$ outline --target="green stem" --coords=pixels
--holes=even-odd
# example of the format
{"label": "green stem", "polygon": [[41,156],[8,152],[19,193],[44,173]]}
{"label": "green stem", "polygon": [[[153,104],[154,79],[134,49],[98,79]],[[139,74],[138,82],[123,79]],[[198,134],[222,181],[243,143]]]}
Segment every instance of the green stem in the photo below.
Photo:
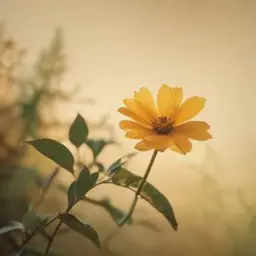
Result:
{"label": "green stem", "polygon": [[60,220],[54,231],[51,237],[50,238],[48,243],[47,246],[46,250],[44,255],[46,256],[48,255],[53,242],[56,235],[60,228],[62,224],[62,220],[61,222]]}
{"label": "green stem", "polygon": [[[49,253],[53,242],[62,224],[62,221],[59,221],[59,222],[52,234],[50,238],[49,239],[45,252],[44,256],[48,256]],[[74,205],[70,205],[69,208],[68,206],[65,212],[66,213],[68,213],[72,208],[75,204],[72,204]]]}
{"label": "green stem", "polygon": [[136,192],[133,200],[128,212],[127,213],[120,221],[119,223],[119,227],[122,227],[129,219],[132,215],[134,211],[140,194],[146,182],[153,165],[154,162],[156,158],[158,150],[154,150],[153,154],[150,161],[143,178],[142,179],[138,188]]}

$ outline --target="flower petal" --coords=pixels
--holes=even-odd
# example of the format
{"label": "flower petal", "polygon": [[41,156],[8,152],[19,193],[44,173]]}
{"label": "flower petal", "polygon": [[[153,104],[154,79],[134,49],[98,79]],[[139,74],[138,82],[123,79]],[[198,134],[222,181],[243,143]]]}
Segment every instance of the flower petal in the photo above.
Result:
{"label": "flower petal", "polygon": [[191,139],[196,140],[202,141],[207,140],[212,138],[211,134],[207,131],[210,127],[206,122],[200,121],[189,121],[189,122],[182,124],[176,127],[175,126],[175,131],[178,133],[185,135]]}
{"label": "flower petal", "polygon": [[189,138],[193,140],[201,141],[205,141],[206,140],[212,139],[212,135],[207,131],[199,131],[201,132],[194,133],[189,135]]}
{"label": "flower petal", "polygon": [[150,122],[155,119],[155,115],[151,115],[153,114],[148,110],[147,106],[146,106],[141,103],[136,101],[137,100],[131,99],[126,99],[122,102],[124,102],[125,106],[129,109],[134,113],[142,118],[147,121]]}
{"label": "flower petal", "polygon": [[169,149],[171,149],[171,150],[181,154],[185,154],[174,144],[170,144],[172,145],[169,145]]}
{"label": "flower petal", "polygon": [[171,142],[171,137],[167,135],[149,135],[151,136],[147,136],[143,139],[145,140],[145,144],[148,145],[148,146],[160,151],[163,151],[168,148]]}
{"label": "flower petal", "polygon": [[118,109],[118,112],[132,119],[142,125],[146,127],[151,128],[150,123],[134,113],[129,109],[124,107],[122,107]]}
{"label": "flower petal", "polygon": [[160,89],[159,90],[157,100],[159,115],[161,116],[165,116],[170,117],[173,112],[180,104],[182,100],[183,96],[183,92],[182,88],[176,87],[172,88],[166,85],[162,85]]}
{"label": "flower petal", "polygon": [[171,136],[174,145],[170,145],[169,148],[172,150],[178,151],[179,152],[185,154],[191,151],[192,147],[192,145],[187,136],[182,135],[175,133]]}
{"label": "flower petal", "polygon": [[204,107],[206,99],[205,98],[197,97],[196,96],[188,99],[184,102],[175,114],[175,116],[173,116],[175,122],[174,125],[176,126],[192,118],[198,114]]}
{"label": "flower petal", "polygon": [[147,136],[154,135],[155,132],[152,130],[150,130],[146,128],[141,128],[143,129],[136,129],[128,131],[125,135],[127,138],[136,139],[142,139]]}
{"label": "flower petal", "polygon": [[144,109],[145,107],[151,115],[152,116],[155,118],[157,117],[157,112],[153,97],[151,93],[147,88],[143,87],[137,92],[136,90],[134,94],[134,99],[139,103],[143,105]]}
{"label": "flower petal", "polygon": [[136,149],[140,151],[148,151],[153,149],[154,148],[147,146],[149,145],[146,145],[144,140],[142,140],[135,145],[135,149]]}
{"label": "flower petal", "polygon": [[123,120],[119,123],[119,127],[123,130],[126,131],[130,130],[144,128],[142,127],[145,127],[140,124],[136,122],[129,120]]}
{"label": "flower petal", "polygon": [[209,124],[203,121],[191,121],[187,122],[176,127],[175,130],[176,130],[180,132],[193,132],[195,130],[209,130],[210,128]]}

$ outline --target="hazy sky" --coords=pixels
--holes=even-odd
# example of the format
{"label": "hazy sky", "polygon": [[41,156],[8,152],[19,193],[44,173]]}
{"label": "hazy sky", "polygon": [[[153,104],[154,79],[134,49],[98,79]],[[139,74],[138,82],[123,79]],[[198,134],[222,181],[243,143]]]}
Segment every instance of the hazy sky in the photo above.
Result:
{"label": "hazy sky", "polygon": [[[116,126],[121,139],[125,143],[124,152],[133,150],[134,142],[126,142],[122,137],[122,133],[118,129],[118,123],[122,117],[116,110],[122,103],[123,98],[131,97],[134,91],[144,85],[156,92],[162,83],[183,86],[186,96],[200,95],[207,98],[206,108],[198,118],[207,120],[211,125],[214,140],[206,142],[211,145],[229,162],[234,160],[239,165],[243,165],[244,158],[256,143],[255,128],[254,98],[256,94],[255,83],[256,56],[255,52],[256,38],[255,34],[256,14],[256,1],[243,0],[239,1],[233,0],[209,1],[183,0],[179,1],[147,0],[72,1],[54,0],[49,1],[21,0],[0,0],[0,19],[7,24],[7,32],[31,52],[28,58],[32,60],[42,47],[45,47],[53,35],[55,28],[59,26],[64,29],[66,50],[70,69],[64,82],[64,86],[70,86],[79,82],[83,85],[85,94],[96,99],[97,105],[89,109],[91,118],[97,119],[98,114],[111,113],[110,122]],[[71,108],[70,112],[73,117],[77,111],[88,114],[88,110]],[[170,153],[166,153],[162,158],[169,161]],[[66,117],[67,109],[63,108],[59,111]],[[201,157],[201,154],[192,153],[191,158]],[[195,144],[195,149],[199,150],[202,146]],[[149,158],[146,152],[142,157]]]}

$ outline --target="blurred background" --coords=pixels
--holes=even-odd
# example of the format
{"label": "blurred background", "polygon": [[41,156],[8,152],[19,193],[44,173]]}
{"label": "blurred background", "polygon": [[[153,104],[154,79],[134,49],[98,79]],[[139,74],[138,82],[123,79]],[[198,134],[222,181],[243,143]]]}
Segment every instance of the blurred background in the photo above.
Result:
{"label": "blurred background", "polygon": [[[179,224],[179,232],[174,232],[164,218],[144,202],[140,202],[134,215],[135,224],[125,226],[114,239],[108,251],[99,251],[87,240],[71,231],[59,234],[52,248],[54,255],[132,255],[239,255],[256,255],[256,213],[255,188],[256,182],[255,163],[256,138],[255,133],[256,121],[254,112],[256,55],[255,46],[256,0],[189,1],[159,0],[126,0],[66,1],[0,0],[0,9],[0,115],[0,226],[11,220],[20,220],[30,202],[38,201],[42,180],[52,174],[54,165],[32,149],[20,144],[22,140],[34,138],[48,137],[67,143],[68,129],[78,112],[84,117],[91,127],[91,136],[116,140],[117,144],[109,146],[100,156],[102,162],[108,165],[118,158],[133,151],[134,141],[125,139],[117,126],[122,117],[117,111],[123,99],[131,97],[134,91],[143,86],[148,87],[155,94],[162,83],[174,86],[183,86],[186,97],[197,95],[207,98],[206,107],[198,118],[210,123],[213,140],[201,143],[193,142],[193,151],[186,157],[168,151],[159,155],[149,178],[150,182],[166,195],[174,208]],[[95,227],[102,239],[116,226],[113,217],[118,210],[127,210],[134,194],[121,188],[105,186],[91,193],[92,201],[79,204],[73,211]],[[65,208],[66,196],[63,190],[73,179],[67,172],[59,172],[39,208],[40,211],[53,214]],[[151,152],[137,154],[129,165],[130,170],[139,175],[143,174],[150,158]],[[42,236],[33,241],[34,248],[26,255],[44,255],[39,252],[46,244]],[[0,238],[1,255],[8,255],[7,241]],[[101,198],[111,198],[110,209],[99,203]]]}

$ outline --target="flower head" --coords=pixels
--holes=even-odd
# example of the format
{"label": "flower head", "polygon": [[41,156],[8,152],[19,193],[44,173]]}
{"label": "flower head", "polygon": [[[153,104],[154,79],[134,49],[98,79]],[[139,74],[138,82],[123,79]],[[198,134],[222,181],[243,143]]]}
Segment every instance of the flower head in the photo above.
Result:
{"label": "flower head", "polygon": [[191,140],[203,141],[212,138],[212,137],[208,131],[210,127],[206,122],[200,121],[189,121],[199,113],[204,108],[205,102],[205,98],[197,97],[195,96],[188,99],[183,102],[183,90],[179,87],[170,87],[166,85],[162,85],[157,96],[157,107],[151,93],[147,88],[143,87],[137,92],[135,92],[133,99],[125,99],[124,102],[125,107],[122,107],[117,111],[133,120],[124,120],[120,122],[120,128],[126,132],[126,137],[133,139],[139,139],[140,141],[136,144],[135,148],[140,151],[146,151],[154,149],[160,151],[164,151],[168,149],[184,154],[190,152],[192,148]]}

